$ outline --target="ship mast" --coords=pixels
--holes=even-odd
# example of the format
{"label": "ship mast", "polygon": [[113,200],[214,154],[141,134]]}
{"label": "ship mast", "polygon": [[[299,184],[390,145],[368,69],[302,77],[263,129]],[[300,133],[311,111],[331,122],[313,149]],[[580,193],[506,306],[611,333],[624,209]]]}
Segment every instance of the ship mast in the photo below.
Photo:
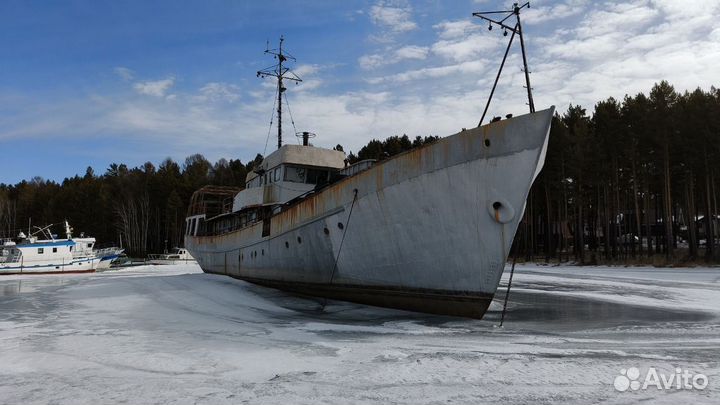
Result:
{"label": "ship mast", "polygon": [[275,77],[277,80],[277,114],[278,122],[277,126],[278,132],[278,150],[282,145],[282,100],[283,94],[286,90],[283,84],[283,80],[294,81],[296,84],[302,81],[297,75],[284,65],[284,62],[291,61],[296,61],[295,57],[284,51],[283,48],[284,37],[280,36],[279,47],[271,50],[266,48],[265,53],[270,54],[279,62],[275,65],[264,69],[257,72],[257,77],[265,78],[266,77]]}
{"label": "ship mast", "polygon": [[[506,60],[515,35],[519,35],[523,62],[523,69],[525,77],[528,100],[528,105],[531,113],[535,113],[535,109],[530,82],[529,72],[522,28],[520,17],[520,10],[531,5],[527,2],[522,5],[517,5],[520,3],[514,3],[511,10],[490,11],[473,13],[473,16],[478,17],[484,20],[488,21],[488,30],[492,30],[494,24],[503,29],[503,35],[507,36],[509,31],[512,33],[489,97],[482,116],[478,126],[482,124],[488,109]],[[513,16],[517,17],[514,26],[509,25],[506,21]],[[488,16],[497,14],[504,15],[503,19],[494,19]]]}

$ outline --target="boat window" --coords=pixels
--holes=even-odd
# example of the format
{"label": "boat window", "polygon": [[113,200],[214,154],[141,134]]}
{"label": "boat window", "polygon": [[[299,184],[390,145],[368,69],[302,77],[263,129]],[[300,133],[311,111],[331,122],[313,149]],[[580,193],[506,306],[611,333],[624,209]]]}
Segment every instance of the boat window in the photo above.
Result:
{"label": "boat window", "polygon": [[38,248],[38,254],[44,254],[44,248]]}
{"label": "boat window", "polygon": [[285,177],[285,181],[303,183],[305,182],[305,176],[306,172],[305,168],[299,167],[294,167],[290,166],[286,168]]}
{"label": "boat window", "polygon": [[87,246],[88,248],[92,248],[93,244],[92,246],[92,243],[88,243]]}
{"label": "boat window", "polygon": [[74,251],[73,250],[73,246],[70,246],[69,249],[70,252]]}
{"label": "boat window", "polygon": [[274,169],[274,181],[279,182],[281,178],[281,168],[279,167]]}
{"label": "boat window", "polygon": [[57,247],[53,247],[53,248],[52,252],[55,253],[57,253]]}
{"label": "boat window", "polygon": [[319,184],[323,183],[327,181],[327,170],[309,169],[307,171],[307,183],[312,184]]}

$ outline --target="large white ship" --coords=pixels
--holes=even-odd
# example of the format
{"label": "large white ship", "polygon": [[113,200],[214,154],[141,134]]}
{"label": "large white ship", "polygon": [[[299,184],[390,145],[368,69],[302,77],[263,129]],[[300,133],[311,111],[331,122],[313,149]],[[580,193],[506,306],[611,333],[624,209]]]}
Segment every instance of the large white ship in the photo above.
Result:
{"label": "large white ship", "polygon": [[[244,190],[206,186],[193,195],[187,218],[185,245],[205,272],[226,275],[251,282],[303,294],[425,312],[482,318],[495,294],[515,234],[523,214],[528,191],[543,165],[554,107],[545,110],[494,122],[466,130],[380,162],[363,161],[347,166],[344,152],[309,145],[309,134],[304,132],[302,145],[282,145],[282,131],[278,124],[278,148],[248,175]],[[272,76],[278,79],[278,106],[282,106],[283,79],[300,80],[287,74],[281,40],[279,49],[271,52],[279,62],[272,70],[258,72],[258,76]],[[517,13],[519,33],[519,6],[511,12]],[[531,111],[535,109],[528,91]]]}

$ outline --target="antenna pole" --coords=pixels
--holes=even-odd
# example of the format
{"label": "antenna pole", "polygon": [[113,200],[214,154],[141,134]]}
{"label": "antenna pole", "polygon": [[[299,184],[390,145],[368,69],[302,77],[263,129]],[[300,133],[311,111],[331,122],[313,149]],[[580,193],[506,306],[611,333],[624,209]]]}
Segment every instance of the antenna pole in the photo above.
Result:
{"label": "antenna pole", "polygon": [[[520,37],[521,49],[526,85],[528,96],[528,103],[531,113],[535,112],[534,102],[532,95],[532,88],[530,83],[529,72],[522,28],[520,18],[520,10],[526,7],[530,8],[530,3],[527,2],[520,6],[516,3],[513,4],[512,10],[508,10],[477,12],[473,13],[473,16],[478,17],[488,22],[488,30],[492,30],[493,25],[500,27],[506,36],[508,32],[512,33],[495,80],[489,97],[478,126],[482,125],[494,93],[514,38],[516,34]],[[517,22],[514,26],[510,26],[505,22],[515,14]],[[505,17],[501,19],[493,19],[488,15],[505,14]]]}
{"label": "antenna pole", "polygon": [[281,35],[280,40],[278,58],[278,91],[277,111],[278,115],[278,149],[280,149],[282,145],[282,94],[284,90],[283,85],[283,78],[282,73],[284,57],[282,53],[282,47],[284,39]]}
{"label": "antenna pole", "polygon": [[297,75],[283,64],[287,61],[295,61],[296,59],[283,51],[283,47],[284,37],[281,35],[278,49],[274,50],[269,49],[264,52],[267,54],[272,54],[278,61],[277,65],[258,71],[256,76],[263,78],[270,76],[277,78],[277,98],[278,132],[278,150],[282,145],[282,98],[283,94],[286,90],[283,81],[288,80],[298,83],[303,81]]}
{"label": "antenna pole", "polygon": [[524,38],[521,25],[520,16],[520,6],[519,8],[515,2],[514,8],[514,12],[517,18],[517,27],[519,34],[524,68],[524,72],[526,81],[526,85],[528,96],[528,101],[530,112],[533,113],[535,112],[534,101],[533,102],[532,90],[530,82],[527,60],[526,52],[524,42]]}

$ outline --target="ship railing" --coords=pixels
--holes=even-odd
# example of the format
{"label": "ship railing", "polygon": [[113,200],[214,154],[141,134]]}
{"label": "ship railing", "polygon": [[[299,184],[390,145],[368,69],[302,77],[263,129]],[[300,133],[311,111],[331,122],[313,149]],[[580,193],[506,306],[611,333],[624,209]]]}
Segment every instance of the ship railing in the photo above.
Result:
{"label": "ship railing", "polygon": [[233,207],[234,197],[230,197],[223,200],[223,204],[222,211],[224,213],[228,213],[232,212]]}
{"label": "ship railing", "polygon": [[86,258],[94,256],[94,253],[92,252],[87,252],[80,250],[82,251],[74,251],[72,254],[72,258],[75,259],[82,258]]}
{"label": "ship railing", "polygon": [[19,253],[11,253],[13,254],[4,255],[0,255],[0,263],[12,263],[19,262],[21,254]]}
{"label": "ship railing", "polygon": [[376,159],[364,159],[366,160],[359,161],[339,171],[340,174],[346,176],[352,176],[358,173],[366,170],[372,167],[376,163]]}

